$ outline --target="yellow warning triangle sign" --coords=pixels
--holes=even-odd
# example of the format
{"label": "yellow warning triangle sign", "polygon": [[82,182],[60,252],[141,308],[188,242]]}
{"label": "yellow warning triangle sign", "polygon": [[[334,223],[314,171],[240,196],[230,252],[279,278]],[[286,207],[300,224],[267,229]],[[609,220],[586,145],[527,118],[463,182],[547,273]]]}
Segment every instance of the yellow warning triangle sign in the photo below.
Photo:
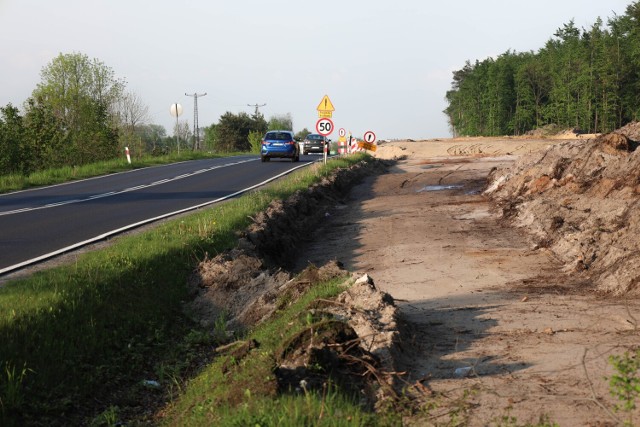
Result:
{"label": "yellow warning triangle sign", "polygon": [[322,99],[320,103],[317,108],[317,111],[335,111],[335,109],[331,101],[327,95],[325,95]]}

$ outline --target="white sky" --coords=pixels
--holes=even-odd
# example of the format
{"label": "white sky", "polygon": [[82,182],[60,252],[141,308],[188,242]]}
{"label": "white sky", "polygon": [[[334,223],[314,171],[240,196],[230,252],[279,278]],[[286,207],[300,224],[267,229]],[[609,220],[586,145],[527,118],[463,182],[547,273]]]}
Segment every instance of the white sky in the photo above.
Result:
{"label": "white sky", "polygon": [[321,1],[291,0],[0,0],[0,104],[21,107],[41,80],[40,71],[60,53],[80,53],[99,60],[114,70],[117,77],[126,79],[128,90],[136,93],[149,107],[151,123],[163,125],[171,136],[175,119],[168,113],[172,102],[182,103],[185,112],[180,118],[193,126],[193,99],[184,93],[208,93],[198,99],[200,127],[215,123],[225,111],[253,113],[254,109],[246,104],[268,104],[260,109],[267,119],[276,114],[292,113],[295,131],[315,128],[318,104],[326,93],[336,108],[333,117],[336,128],[344,127],[359,136],[372,129],[379,139],[400,138],[420,139],[450,136],[445,114],[445,92],[450,89],[452,71],[462,68],[466,60],[482,60],[510,49],[520,52],[541,49],[557,28],[573,19],[579,28],[591,26],[599,15],[604,20],[624,13],[631,0],[325,0]]}

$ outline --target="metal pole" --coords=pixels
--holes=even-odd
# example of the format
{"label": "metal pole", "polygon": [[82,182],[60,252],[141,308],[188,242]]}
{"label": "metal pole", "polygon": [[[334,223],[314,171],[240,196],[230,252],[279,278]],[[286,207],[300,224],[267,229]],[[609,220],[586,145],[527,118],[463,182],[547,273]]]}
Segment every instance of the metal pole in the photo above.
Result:
{"label": "metal pole", "polygon": [[199,124],[198,119],[198,105],[197,103],[198,97],[206,96],[207,94],[206,92],[202,94],[196,93],[192,94],[185,93],[185,96],[190,96],[194,98],[194,149],[200,149]]}

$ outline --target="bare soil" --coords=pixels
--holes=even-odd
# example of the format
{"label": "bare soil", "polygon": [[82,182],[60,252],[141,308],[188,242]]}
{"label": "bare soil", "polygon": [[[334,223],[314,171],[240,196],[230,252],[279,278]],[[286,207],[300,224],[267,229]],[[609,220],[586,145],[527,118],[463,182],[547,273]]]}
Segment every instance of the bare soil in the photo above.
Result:
{"label": "bare soil", "polygon": [[440,425],[455,420],[470,426],[504,422],[505,417],[514,417],[519,424],[536,423],[545,418],[564,426],[581,425],[617,425],[624,416],[613,411],[616,401],[610,396],[607,378],[613,374],[608,357],[638,346],[639,301],[623,291],[618,298],[603,294],[587,275],[574,274],[553,250],[543,246],[523,228],[516,228],[484,193],[488,176],[494,168],[505,171],[518,159],[568,142],[560,140],[484,139],[463,139],[435,141],[404,141],[382,144],[376,155],[382,158],[403,157],[385,174],[369,177],[353,189],[345,203],[335,205],[325,226],[317,230],[314,241],[300,255],[298,269],[310,263],[319,265],[338,259],[350,271],[370,274],[379,289],[393,296],[406,326],[397,367],[407,374],[401,378],[414,400],[437,402],[430,410],[407,419],[407,424]]}
{"label": "bare soil", "polygon": [[[640,179],[637,174],[635,147],[640,129],[629,128],[626,138],[568,134],[556,139],[486,138],[385,142],[377,148],[377,169],[340,175],[291,200],[273,204],[245,234],[237,251],[202,263],[191,282],[197,296],[191,308],[205,324],[214,322],[220,307],[233,308],[232,327],[247,326],[271,315],[285,294],[288,300],[310,283],[309,274],[336,277],[343,268],[357,276],[368,275],[380,295],[342,299],[348,316],[359,311],[374,314],[349,325],[361,336],[375,334],[388,337],[372,361],[381,372],[395,370],[395,384],[409,396],[409,406],[422,409],[406,417],[406,425],[528,425],[547,420],[563,426],[614,426],[630,418],[613,410],[619,402],[611,396],[608,380],[614,373],[608,357],[638,348],[638,240],[638,222],[633,211],[640,197]],[[387,311],[394,301],[395,309],[382,324],[376,324],[376,310]],[[362,310],[358,308],[366,299],[388,302]],[[640,419],[638,410],[631,416]]]}

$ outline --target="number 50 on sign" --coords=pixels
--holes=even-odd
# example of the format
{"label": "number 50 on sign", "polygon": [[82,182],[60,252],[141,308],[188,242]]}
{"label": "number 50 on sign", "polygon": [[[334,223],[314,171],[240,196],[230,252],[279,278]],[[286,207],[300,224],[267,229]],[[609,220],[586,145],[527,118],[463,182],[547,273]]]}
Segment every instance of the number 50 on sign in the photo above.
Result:
{"label": "number 50 on sign", "polygon": [[327,136],[331,134],[332,133],[334,129],[334,125],[332,120],[328,118],[322,118],[317,121],[316,125],[316,129],[317,133],[323,136]]}

